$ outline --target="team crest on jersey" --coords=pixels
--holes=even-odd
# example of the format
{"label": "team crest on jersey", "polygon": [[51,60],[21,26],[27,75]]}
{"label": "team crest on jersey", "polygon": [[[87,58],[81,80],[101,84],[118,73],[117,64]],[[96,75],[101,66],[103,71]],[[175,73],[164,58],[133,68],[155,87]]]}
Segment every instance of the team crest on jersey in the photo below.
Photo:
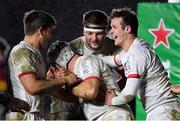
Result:
{"label": "team crest on jersey", "polygon": [[126,75],[132,70],[133,64],[133,56],[128,56],[126,59],[126,60],[123,66],[125,71],[125,75]]}
{"label": "team crest on jersey", "polygon": [[82,74],[84,75],[93,73],[93,70],[91,65],[91,61],[84,61],[82,64]]}

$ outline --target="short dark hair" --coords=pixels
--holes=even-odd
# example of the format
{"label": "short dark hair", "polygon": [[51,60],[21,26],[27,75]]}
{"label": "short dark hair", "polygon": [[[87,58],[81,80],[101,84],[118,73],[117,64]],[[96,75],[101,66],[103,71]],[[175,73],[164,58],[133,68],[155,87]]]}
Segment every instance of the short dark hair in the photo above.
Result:
{"label": "short dark hair", "polygon": [[83,19],[82,24],[86,27],[88,27],[90,25],[97,25],[95,26],[103,29],[105,29],[107,27],[108,23],[108,17],[106,13],[102,11],[98,10],[91,10],[83,14]]}
{"label": "short dark hair", "polygon": [[24,16],[23,22],[24,24],[24,31],[25,35],[31,35],[35,33],[39,27],[42,27],[43,29],[47,29],[45,28],[52,26],[56,26],[56,22],[57,23],[55,18],[53,16],[46,12],[39,10],[32,10],[30,11],[25,13]]}
{"label": "short dark hair", "polygon": [[133,11],[129,8],[122,8],[120,9],[113,9],[110,16],[110,19],[112,19],[116,17],[121,17],[123,18],[123,22],[124,22],[122,26],[125,28],[125,26],[129,25],[131,27],[132,33],[136,35],[137,37],[138,25],[138,20],[135,12]]}

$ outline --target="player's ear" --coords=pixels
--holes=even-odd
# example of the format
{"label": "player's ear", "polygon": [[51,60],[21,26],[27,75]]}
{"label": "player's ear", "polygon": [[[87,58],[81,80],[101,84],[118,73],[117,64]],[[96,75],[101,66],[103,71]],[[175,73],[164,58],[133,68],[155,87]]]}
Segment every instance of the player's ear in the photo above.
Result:
{"label": "player's ear", "polygon": [[41,36],[44,36],[46,33],[47,32],[45,28],[41,27],[39,27],[38,32]]}
{"label": "player's ear", "polygon": [[42,27],[39,27],[37,30],[38,35],[41,36],[43,35],[43,31]]}
{"label": "player's ear", "polygon": [[127,33],[131,33],[131,28],[128,24],[125,28],[125,32]]}

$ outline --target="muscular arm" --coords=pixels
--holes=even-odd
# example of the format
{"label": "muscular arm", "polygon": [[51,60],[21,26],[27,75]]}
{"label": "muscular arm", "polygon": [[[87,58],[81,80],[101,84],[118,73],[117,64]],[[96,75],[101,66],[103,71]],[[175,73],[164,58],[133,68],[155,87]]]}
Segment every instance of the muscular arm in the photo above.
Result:
{"label": "muscular arm", "polygon": [[[72,93],[72,88],[74,85],[78,85],[77,84],[71,84],[67,89],[64,84],[64,86],[59,86],[57,90],[54,91],[49,93],[49,95],[61,100],[71,102],[78,102],[78,97],[74,96]],[[50,67],[50,68],[47,73],[47,78],[50,80],[57,78],[64,78],[66,79],[66,76],[69,75],[70,75],[69,78],[72,78],[72,76],[69,74],[73,74],[73,73],[67,70],[64,70],[58,66],[54,66],[56,67]],[[70,80],[72,81],[68,83],[72,83],[73,80],[73,83],[74,83],[73,79],[69,79]],[[76,79],[75,74],[73,77],[75,77]],[[68,81],[68,77],[67,79]]]}
{"label": "muscular arm", "polygon": [[79,98],[74,95],[71,93],[70,89],[68,90],[61,87],[55,91],[51,92],[49,95],[61,100],[69,102],[78,103],[79,102]]}
{"label": "muscular arm", "polygon": [[37,95],[41,93],[48,92],[50,92],[56,88],[58,88],[60,86],[64,85],[66,83],[65,79],[60,79],[44,80],[38,80],[36,79],[36,75],[34,74],[29,74],[25,75],[24,74],[21,78],[20,76],[20,80],[22,84],[28,93],[32,95]]}
{"label": "muscular arm", "polygon": [[72,93],[75,95],[84,99],[87,99],[92,100],[96,98],[99,91],[100,81],[98,78],[90,78],[85,80],[84,80],[78,85],[72,89]]}

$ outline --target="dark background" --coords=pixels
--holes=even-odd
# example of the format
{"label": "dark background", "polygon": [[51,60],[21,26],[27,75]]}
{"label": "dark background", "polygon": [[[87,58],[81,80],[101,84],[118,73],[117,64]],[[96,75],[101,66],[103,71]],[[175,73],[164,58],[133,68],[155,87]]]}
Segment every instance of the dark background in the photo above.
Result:
{"label": "dark background", "polygon": [[[68,41],[70,41],[82,35],[82,23],[81,25],[83,13],[89,10],[93,9],[97,9],[105,11],[108,15],[109,15],[113,7],[114,8],[128,7],[132,8],[132,10],[136,11],[137,9],[137,4],[140,2],[167,2],[167,0],[0,0],[0,37],[2,37],[7,40],[11,47],[12,47],[22,41],[24,37],[23,28],[23,17],[25,12],[33,9],[37,9],[45,11],[52,14],[56,18],[58,23],[57,28],[55,34],[55,38],[59,40]],[[134,100],[131,105],[134,112]],[[42,53],[44,54],[47,52],[45,51]],[[49,100],[47,98],[47,104]],[[48,109],[49,111],[49,107],[45,107]],[[44,58],[46,57],[45,55]]]}
{"label": "dark background", "polygon": [[27,11],[34,9],[38,9],[43,10],[50,13],[55,16],[58,22],[57,30],[55,34],[56,38],[57,39],[65,41],[69,41],[81,35],[82,35],[82,24],[81,26],[82,17],[83,13],[89,10],[93,9],[97,9],[105,11],[108,15],[109,15],[113,7],[114,8],[127,7],[131,7],[135,12],[136,10],[138,1],[139,2],[167,2],[167,0],[0,0],[0,36],[6,39],[11,45],[11,47],[20,42],[24,38],[23,27],[23,22],[22,24],[24,13]]}

